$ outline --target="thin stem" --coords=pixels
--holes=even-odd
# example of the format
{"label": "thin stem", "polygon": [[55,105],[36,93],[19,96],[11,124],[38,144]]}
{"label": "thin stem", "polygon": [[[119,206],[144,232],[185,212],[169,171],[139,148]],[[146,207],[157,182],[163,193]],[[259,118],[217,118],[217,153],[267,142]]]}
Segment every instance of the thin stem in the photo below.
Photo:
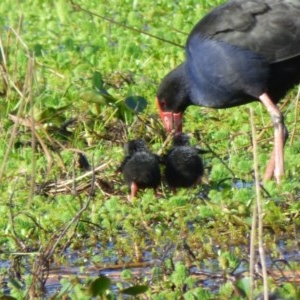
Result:
{"label": "thin stem", "polygon": [[[257,206],[258,222],[258,240],[260,260],[261,265],[262,269],[264,293],[264,300],[268,300],[268,291],[267,272],[263,242],[263,211],[261,195],[261,189],[259,175],[258,161],[257,148],[256,129],[255,129],[253,108],[250,108],[250,119],[252,131],[253,154],[254,166],[255,181],[256,195],[256,205],[254,205],[254,212],[256,212],[256,208]],[[253,298],[253,287],[251,291]]]}
{"label": "thin stem", "polygon": [[184,46],[166,39],[160,37],[152,34],[146,31],[132,27],[116,21],[112,19],[105,16],[103,16],[91,11],[84,8],[77,3],[71,0],[70,2],[74,9],[79,10],[77,11],[82,11],[91,15],[107,21],[110,23],[111,23],[129,30],[137,32],[151,37],[166,43],[182,48],[184,48]]}

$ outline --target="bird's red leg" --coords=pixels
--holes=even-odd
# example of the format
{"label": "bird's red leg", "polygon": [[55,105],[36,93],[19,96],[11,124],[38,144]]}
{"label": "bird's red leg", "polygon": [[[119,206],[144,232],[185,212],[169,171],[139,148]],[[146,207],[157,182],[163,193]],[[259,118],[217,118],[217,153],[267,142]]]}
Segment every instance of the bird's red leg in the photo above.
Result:
{"label": "bird's red leg", "polygon": [[264,176],[264,180],[268,180],[272,179],[274,175],[275,165],[275,149],[273,149],[272,153],[268,162],[267,166],[265,170]]}
{"label": "bird's red leg", "polygon": [[287,131],[284,124],[283,116],[277,106],[272,101],[268,95],[265,93],[259,97],[260,100],[266,108],[270,115],[274,126],[274,149],[271,156],[267,166],[266,171],[264,175],[264,179],[270,179],[274,175],[277,183],[280,183],[280,179],[284,174],[284,156],[283,151],[285,142],[287,135]]}
{"label": "bird's red leg", "polygon": [[138,191],[138,187],[136,183],[134,182],[132,182],[131,185],[131,191],[130,200],[133,200],[136,195],[137,191]]}

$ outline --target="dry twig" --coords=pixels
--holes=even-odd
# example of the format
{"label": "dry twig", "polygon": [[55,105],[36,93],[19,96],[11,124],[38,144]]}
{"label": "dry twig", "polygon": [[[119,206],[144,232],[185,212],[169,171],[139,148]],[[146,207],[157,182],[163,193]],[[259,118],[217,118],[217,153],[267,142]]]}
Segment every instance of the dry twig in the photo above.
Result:
{"label": "dry twig", "polygon": [[[251,270],[251,294],[250,299],[253,299],[254,277],[254,255],[255,233],[254,233],[258,228],[258,242],[259,248],[260,262],[262,269],[264,300],[268,300],[268,283],[267,272],[263,242],[263,210],[261,196],[261,188],[260,183],[258,163],[257,147],[256,128],[255,130],[254,116],[253,109],[250,108],[250,119],[252,131],[253,154],[254,166],[255,183],[256,193],[256,199],[253,210],[253,216],[251,232],[251,253],[250,258],[251,262],[250,266]],[[258,222],[256,222],[256,217],[257,219]]]}

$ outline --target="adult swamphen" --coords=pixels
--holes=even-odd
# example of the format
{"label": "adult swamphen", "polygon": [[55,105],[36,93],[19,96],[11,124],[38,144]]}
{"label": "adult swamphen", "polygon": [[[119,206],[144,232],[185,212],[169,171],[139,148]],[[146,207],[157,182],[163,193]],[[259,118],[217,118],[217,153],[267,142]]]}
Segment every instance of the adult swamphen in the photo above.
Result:
{"label": "adult swamphen", "polygon": [[161,83],[157,93],[157,104],[166,130],[182,131],[182,114],[189,105],[196,105],[217,108],[227,108],[241,105],[258,100],[265,106],[271,117],[274,127],[274,148],[264,176],[265,180],[274,176],[279,184],[281,177],[284,173],[283,154],[284,145],[288,135],[281,112],[276,105],[292,87],[300,81],[300,0],[231,0],[213,10],[196,24],[189,35],[186,46],[186,60],[166,76]]}
{"label": "adult swamphen", "polygon": [[158,156],[150,152],[147,148],[145,143],[141,138],[136,140],[132,140],[127,143],[124,148],[126,155],[122,163],[118,169],[118,171],[122,172],[126,183],[127,183],[131,191],[130,196],[131,201],[135,197],[137,192],[139,188],[152,188],[156,191],[157,188],[161,181],[161,175],[159,165],[160,160]]}
{"label": "adult swamphen", "polygon": [[162,159],[165,166],[165,176],[167,184],[172,188],[175,189],[178,187],[190,187],[195,185],[201,182],[201,179],[204,174],[204,169],[202,160],[199,155],[199,154],[207,152],[199,149],[190,145],[189,137],[186,134],[181,133],[174,135],[173,142],[173,146],[166,154]]}

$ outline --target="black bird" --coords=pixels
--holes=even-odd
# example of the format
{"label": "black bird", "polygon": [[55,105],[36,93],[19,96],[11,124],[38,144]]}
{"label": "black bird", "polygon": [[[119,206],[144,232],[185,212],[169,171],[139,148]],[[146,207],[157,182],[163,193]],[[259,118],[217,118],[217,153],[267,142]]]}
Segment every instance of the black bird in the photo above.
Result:
{"label": "black bird", "polygon": [[178,187],[190,187],[197,184],[201,182],[201,178],[204,174],[204,169],[202,160],[198,154],[203,153],[203,151],[194,147],[190,146],[189,137],[185,134],[179,133],[174,136],[173,143],[173,148],[167,152],[167,153],[163,158],[163,162],[165,165],[165,176],[167,184],[172,188],[175,189]]}
{"label": "black bird", "polygon": [[166,130],[182,131],[182,114],[189,105],[195,105],[216,108],[227,108],[241,105],[258,100],[264,105],[271,117],[274,127],[274,148],[264,176],[265,179],[270,179],[274,175],[278,184],[284,172],[284,165],[283,148],[288,135],[284,122],[282,114],[276,105],[292,87],[300,81],[300,0],[231,0],[213,10],[195,25],[188,37],[186,45],[186,60],[167,75],[160,84],[157,94],[157,104]]}
{"label": "black bird", "polygon": [[148,150],[144,141],[140,139],[132,140],[127,143],[124,150],[126,155],[121,165],[117,170],[122,172],[126,183],[127,183],[130,189],[130,199],[134,198],[139,188],[143,189],[146,188],[153,188],[156,194],[156,190],[161,181],[161,175],[159,165],[159,157]]}

